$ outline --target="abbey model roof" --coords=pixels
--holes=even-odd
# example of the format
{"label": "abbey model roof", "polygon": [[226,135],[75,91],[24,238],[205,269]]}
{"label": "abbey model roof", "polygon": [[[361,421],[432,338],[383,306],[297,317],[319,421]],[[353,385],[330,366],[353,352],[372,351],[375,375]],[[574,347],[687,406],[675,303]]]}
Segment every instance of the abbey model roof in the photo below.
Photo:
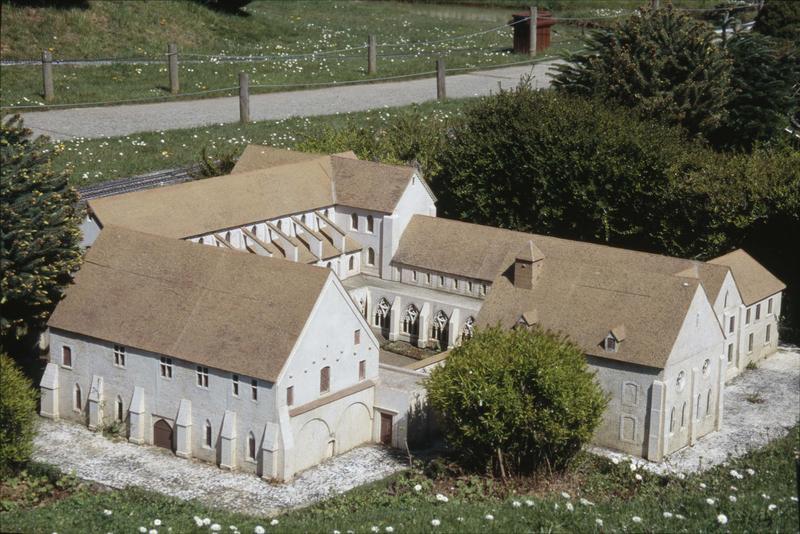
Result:
{"label": "abbey model roof", "polygon": [[184,238],[335,205],[339,205],[391,214],[416,171],[413,167],[389,165],[355,159],[354,154],[324,155],[300,153],[252,145],[247,148],[233,174],[140,191],[88,200],[89,208],[102,226],[112,224],[166,237]]}
{"label": "abbey model roof", "polygon": [[766,269],[758,262],[743,250],[739,249],[709,261],[709,263],[730,268],[745,305],[751,305],[782,291],[786,288],[785,284]]}
{"label": "abbey model roof", "polygon": [[[659,368],[665,365],[698,286],[702,284],[707,293],[717,293],[727,272],[727,267],[588,243],[519,232],[439,218],[415,215],[405,230],[392,263],[492,282],[492,286],[478,317],[478,325],[514,326],[521,317],[535,317],[537,325],[565,333],[589,355]],[[522,251],[531,250],[531,242],[543,258],[538,278],[530,291],[513,286],[513,264]],[[612,330],[625,333],[625,341],[618,344],[616,352],[605,351],[601,343]]]}
{"label": "abbey model roof", "polygon": [[106,226],[87,254],[84,263],[48,322],[51,327],[199,364],[274,382],[292,351],[325,283],[332,274],[328,269],[161,237],[114,226]]}

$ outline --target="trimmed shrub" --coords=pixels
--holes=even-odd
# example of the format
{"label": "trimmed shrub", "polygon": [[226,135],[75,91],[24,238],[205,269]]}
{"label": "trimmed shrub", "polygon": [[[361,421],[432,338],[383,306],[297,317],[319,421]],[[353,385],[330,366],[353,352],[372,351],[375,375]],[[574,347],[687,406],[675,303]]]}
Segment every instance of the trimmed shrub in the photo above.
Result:
{"label": "trimmed shrub", "polygon": [[29,380],[10,357],[4,354],[0,354],[0,472],[11,472],[28,461],[32,452],[38,394]]}
{"label": "trimmed shrub", "polygon": [[539,330],[490,328],[478,331],[474,337],[452,351],[445,365],[434,370],[427,381],[428,401],[441,417],[441,423],[448,442],[466,466],[481,470],[491,467],[494,472],[506,475],[529,473],[543,467],[563,468],[592,436],[603,415],[607,400],[588,368],[582,350],[564,337]]}

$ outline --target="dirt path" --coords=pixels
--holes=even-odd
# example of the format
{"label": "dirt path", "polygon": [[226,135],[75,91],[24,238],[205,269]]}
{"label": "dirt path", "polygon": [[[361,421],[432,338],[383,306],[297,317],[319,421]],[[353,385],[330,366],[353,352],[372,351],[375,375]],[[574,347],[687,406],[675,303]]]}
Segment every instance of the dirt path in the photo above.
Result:
{"label": "dirt path", "polygon": [[[199,100],[175,101],[145,104],[48,110],[24,113],[25,125],[33,130],[35,134],[43,134],[61,140],[79,137],[90,138],[122,136],[145,131],[160,131],[234,122],[239,118],[238,96]],[[436,78],[331,87],[318,89],[250,95],[250,120],[259,121],[334,114],[388,107],[402,106],[434,100],[436,96]],[[545,88],[550,86],[550,71],[555,62],[545,62],[534,65],[526,65],[448,76],[446,84],[447,97],[458,98],[486,95],[497,91],[499,87],[508,88],[515,86],[522,75],[533,74],[535,87]]]}

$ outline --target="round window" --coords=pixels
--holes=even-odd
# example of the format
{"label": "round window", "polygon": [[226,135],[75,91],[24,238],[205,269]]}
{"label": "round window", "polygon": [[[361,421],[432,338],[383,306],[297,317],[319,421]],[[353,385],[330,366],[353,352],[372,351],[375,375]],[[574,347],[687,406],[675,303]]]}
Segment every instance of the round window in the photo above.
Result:
{"label": "round window", "polygon": [[681,391],[685,385],[685,375],[686,375],[685,371],[680,371],[677,377],[676,381],[676,385],[678,390]]}

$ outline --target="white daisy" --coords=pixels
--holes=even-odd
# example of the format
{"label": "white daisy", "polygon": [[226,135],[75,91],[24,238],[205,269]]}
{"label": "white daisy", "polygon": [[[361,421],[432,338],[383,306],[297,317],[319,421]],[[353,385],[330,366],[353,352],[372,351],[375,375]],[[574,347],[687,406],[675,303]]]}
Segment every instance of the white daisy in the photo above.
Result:
{"label": "white daisy", "polygon": [[670,512],[667,511],[663,512],[663,517],[667,519],[674,517],[672,516],[674,515]]}
{"label": "white daisy", "polygon": [[777,505],[774,504],[770,504],[768,507],[768,511],[775,511],[773,510],[777,509]]}
{"label": "white daisy", "polygon": [[596,518],[595,521],[596,524],[601,527],[603,526],[603,520],[600,518]]}
{"label": "white daisy", "polygon": [[448,497],[442,494],[437,494],[436,496],[436,500],[441,502],[445,502],[445,503],[449,501]]}
{"label": "white daisy", "polygon": [[727,524],[728,520],[727,516],[723,514],[719,514],[717,517],[718,524],[719,523],[723,525]]}
{"label": "white daisy", "polygon": [[512,504],[513,507],[518,508],[522,506],[522,503],[518,501],[513,501]]}
{"label": "white daisy", "polygon": [[485,517],[486,520],[490,521],[494,520],[494,516],[490,514],[486,514]]}
{"label": "white daisy", "polygon": [[642,521],[641,517],[637,516],[633,516],[632,519],[633,522],[636,523],[641,523]]}
{"label": "white daisy", "polygon": [[431,521],[431,525],[435,527],[436,527],[440,526],[441,522],[439,519],[432,519]]}

